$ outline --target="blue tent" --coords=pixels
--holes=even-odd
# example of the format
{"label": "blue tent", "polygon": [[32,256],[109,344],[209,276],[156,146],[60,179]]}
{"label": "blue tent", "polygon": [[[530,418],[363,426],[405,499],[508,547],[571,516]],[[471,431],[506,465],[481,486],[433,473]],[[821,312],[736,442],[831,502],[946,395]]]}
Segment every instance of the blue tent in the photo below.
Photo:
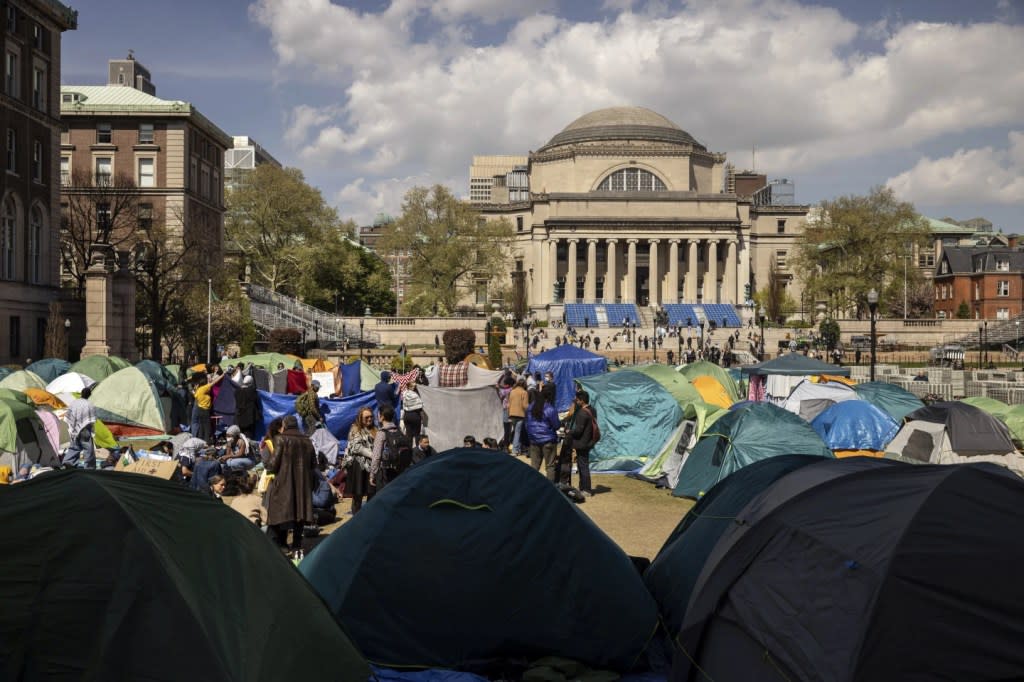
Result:
{"label": "blue tent", "polygon": [[900,422],[909,414],[925,406],[920,399],[901,387],[880,381],[863,383],[855,385],[853,389],[861,399],[869,402],[878,407]]}
{"label": "blue tent", "polygon": [[850,400],[834,404],[812,420],[811,425],[831,450],[864,450],[883,451],[899,430],[899,424],[888,414],[865,400]]}
{"label": "blue tent", "polygon": [[390,667],[457,668],[473,663],[533,659],[554,654],[598,668],[625,672],[636,665],[657,626],[657,607],[628,556],[584,514],[541,475],[503,452],[461,448],[446,451],[415,465],[382,490],[356,516],[333,532],[299,566],[361,652],[374,663]]}
{"label": "blue tent", "polygon": [[213,416],[220,418],[218,428],[226,429],[234,424],[234,418],[236,409],[235,398],[235,391],[240,387],[232,379],[225,377],[220,383],[219,390],[215,399],[213,400],[212,411]]}
{"label": "blue tent", "polygon": [[580,383],[588,393],[601,430],[602,438],[590,453],[591,471],[635,471],[649,458],[659,455],[683,418],[683,412],[677,400],[657,381],[642,373],[629,370],[618,371],[581,378]]}
{"label": "blue tent", "polygon": [[60,376],[70,371],[71,363],[65,360],[56,358],[45,358],[29,364],[25,369],[38,375],[48,384]]}
{"label": "blue tent", "polygon": [[552,372],[557,386],[556,407],[559,411],[566,411],[573,402],[576,390],[575,379],[601,373],[607,371],[607,358],[571,344],[564,344],[531,358],[527,366],[527,372]]}
{"label": "blue tent", "polygon": [[[339,440],[339,452],[343,451],[347,444],[349,430],[360,408],[367,406],[375,409],[377,405],[372,390],[339,399],[320,399],[320,405],[328,431]],[[264,434],[273,418],[296,414],[295,407],[296,396],[257,391],[263,418],[262,424],[258,425],[256,436],[260,438]]]}

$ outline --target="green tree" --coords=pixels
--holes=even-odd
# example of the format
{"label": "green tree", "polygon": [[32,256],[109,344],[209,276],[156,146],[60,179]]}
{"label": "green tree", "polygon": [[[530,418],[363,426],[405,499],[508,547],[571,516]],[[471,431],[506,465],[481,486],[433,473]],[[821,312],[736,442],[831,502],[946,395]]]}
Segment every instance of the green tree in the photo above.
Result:
{"label": "green tree", "polygon": [[469,204],[458,199],[445,187],[437,185],[432,188],[414,187],[405,195],[401,217],[385,227],[378,246],[383,252],[405,250],[408,254],[410,282],[406,314],[447,314],[456,309],[463,294],[474,286],[476,281],[489,280],[506,269],[508,248],[515,232],[507,220],[486,221]]}
{"label": "green tree", "polygon": [[252,282],[276,291],[292,294],[306,265],[302,259],[309,248],[316,246],[328,231],[337,227],[338,221],[336,211],[325,203],[320,191],[306,183],[300,170],[290,168],[284,169],[264,163],[245,176],[239,185],[227,195],[225,228],[228,239],[241,251],[250,270]]}
{"label": "green tree", "polygon": [[499,369],[502,365],[502,351],[501,342],[505,334],[506,328],[504,320],[499,316],[493,316],[490,320],[489,334],[487,340],[488,361],[492,369]]}
{"label": "green tree", "polygon": [[775,261],[770,262],[767,286],[753,294],[753,299],[758,308],[765,307],[766,319],[779,324],[785,324],[787,317],[795,311],[797,306],[796,302],[789,294],[786,287],[786,280],[778,273]]}
{"label": "green tree", "polygon": [[956,319],[970,319],[970,309],[966,301],[961,301],[956,311]]}
{"label": "green tree", "polygon": [[338,310],[341,315],[361,315],[368,306],[372,312],[390,314],[395,310],[394,280],[387,264],[376,255],[351,240],[352,223],[345,223],[336,228],[325,231],[317,243],[304,249],[302,272],[297,282],[297,291],[306,303],[328,311]]}
{"label": "green tree", "polygon": [[[902,313],[902,288],[904,277],[904,256],[912,254],[915,247],[919,249],[929,248],[929,226],[910,203],[898,201],[890,188],[876,187],[866,196],[844,196],[822,203],[819,215],[808,221],[793,260],[794,270],[800,274],[804,290],[815,301],[825,301],[830,314],[867,314],[866,294],[872,287],[884,293],[883,309],[891,315],[895,306]],[[907,270],[908,286],[917,288],[922,277],[917,267]],[[897,281],[900,294],[896,296],[886,291],[887,287],[895,289]]]}
{"label": "green tree", "polygon": [[823,319],[819,326],[819,335],[826,348],[830,351],[836,348],[839,342],[840,336],[840,326],[836,321],[830,318]]}

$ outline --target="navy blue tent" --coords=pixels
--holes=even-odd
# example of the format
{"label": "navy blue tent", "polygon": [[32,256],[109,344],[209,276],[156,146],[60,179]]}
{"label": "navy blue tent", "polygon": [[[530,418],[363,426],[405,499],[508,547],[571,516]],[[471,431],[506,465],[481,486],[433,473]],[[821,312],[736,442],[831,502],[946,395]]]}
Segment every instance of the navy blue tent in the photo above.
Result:
{"label": "navy blue tent", "polygon": [[219,384],[219,391],[213,401],[212,410],[213,417],[220,417],[217,429],[225,429],[234,423],[234,417],[236,409],[235,400],[235,392],[239,387],[235,382],[226,376]]}
{"label": "navy blue tent", "polygon": [[[347,444],[349,430],[360,408],[367,406],[375,409],[377,405],[372,390],[339,399],[320,399],[320,406],[328,430],[339,442],[339,452],[343,451]],[[265,391],[257,391],[263,418],[262,424],[257,425],[256,437],[262,437],[273,418],[296,414],[295,407],[296,396],[272,393]]]}
{"label": "navy blue tent", "polygon": [[607,371],[607,358],[571,344],[564,344],[530,358],[526,371],[543,373],[548,371],[552,372],[557,386],[556,407],[559,411],[566,411],[572,403],[576,392],[575,379]]}
{"label": "navy blue tent", "polygon": [[459,448],[431,457],[412,467],[381,491],[355,517],[333,532],[300,565],[300,570],[371,662],[392,667],[441,667],[459,669],[476,662],[532,659],[555,654],[598,668],[625,671],[635,666],[657,626],[657,607],[627,555],[586,516],[540,474],[503,452]]}

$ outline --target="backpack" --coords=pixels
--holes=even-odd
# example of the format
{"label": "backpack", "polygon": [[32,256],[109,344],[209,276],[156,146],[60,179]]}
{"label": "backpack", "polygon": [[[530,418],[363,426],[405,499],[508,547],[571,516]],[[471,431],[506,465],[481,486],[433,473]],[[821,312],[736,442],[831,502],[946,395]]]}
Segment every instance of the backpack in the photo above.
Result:
{"label": "backpack", "polygon": [[589,407],[583,408],[589,415],[591,419],[592,428],[591,447],[597,444],[601,438],[601,431],[596,416]]}
{"label": "backpack", "polygon": [[381,455],[381,467],[393,471],[396,475],[410,466],[412,461],[412,447],[411,438],[396,427],[385,430],[385,439]]}

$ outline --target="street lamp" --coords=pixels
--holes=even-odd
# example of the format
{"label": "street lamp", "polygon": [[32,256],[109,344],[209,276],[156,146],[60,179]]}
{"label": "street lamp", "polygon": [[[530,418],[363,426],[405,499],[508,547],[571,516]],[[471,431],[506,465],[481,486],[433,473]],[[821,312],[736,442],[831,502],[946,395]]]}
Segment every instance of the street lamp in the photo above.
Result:
{"label": "street lamp", "polygon": [[870,314],[870,351],[871,355],[870,362],[870,381],[875,381],[876,353],[876,313],[878,305],[879,296],[877,290],[873,288],[868,292],[867,297]]}
{"label": "street lamp", "polygon": [[1015,321],[1016,330],[1016,334],[1015,349],[1019,355],[1020,331],[1020,318]]}
{"label": "street lamp", "polygon": [[760,354],[759,361],[763,362],[765,358],[765,341],[764,328],[766,313],[764,306],[762,304],[758,311],[758,316],[760,328]]}
{"label": "street lamp", "polygon": [[631,335],[632,339],[633,361],[633,365],[636,365],[637,361],[636,356],[636,336],[637,322],[633,320],[632,325],[632,330]]}
{"label": "street lamp", "polygon": [[525,320],[522,325],[523,329],[525,350],[526,359],[529,360],[530,348],[530,327],[531,325],[529,320]]}
{"label": "street lamp", "polygon": [[359,344],[360,360],[362,363],[363,357],[363,338],[364,326],[365,320],[361,317],[359,321],[360,333],[360,342]]}
{"label": "street lamp", "polygon": [[987,320],[985,320],[983,324],[984,324],[984,343],[985,345],[984,347],[985,363],[987,367],[989,360],[987,345],[988,340],[987,331]]}
{"label": "street lamp", "polygon": [[654,323],[653,354],[653,361],[656,365],[657,361],[657,357],[658,339],[659,339],[658,332],[659,333],[657,312],[656,311]]}

